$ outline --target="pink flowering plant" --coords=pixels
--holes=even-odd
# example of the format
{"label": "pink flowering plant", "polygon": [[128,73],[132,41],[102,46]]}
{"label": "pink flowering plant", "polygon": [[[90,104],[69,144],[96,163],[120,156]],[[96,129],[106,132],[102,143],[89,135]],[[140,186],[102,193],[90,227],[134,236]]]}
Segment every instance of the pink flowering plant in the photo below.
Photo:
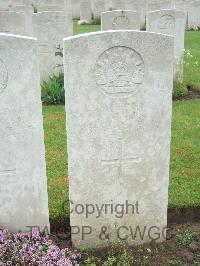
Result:
{"label": "pink flowering plant", "polygon": [[30,232],[26,233],[19,232],[14,234],[10,234],[7,229],[0,229],[0,265],[35,265],[33,266],[40,265],[51,266],[55,265],[62,266],[74,266],[79,264],[80,258],[80,254],[73,252],[66,248],[65,249],[61,249],[56,245],[53,242],[48,236],[43,235],[37,231]]}

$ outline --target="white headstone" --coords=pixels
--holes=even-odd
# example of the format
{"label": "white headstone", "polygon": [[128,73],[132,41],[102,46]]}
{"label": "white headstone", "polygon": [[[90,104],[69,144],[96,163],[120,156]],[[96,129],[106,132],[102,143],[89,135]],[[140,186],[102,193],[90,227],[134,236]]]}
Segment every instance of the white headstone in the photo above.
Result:
{"label": "white headstone", "polygon": [[38,3],[37,7],[38,5],[38,7],[43,6],[60,6],[64,7],[65,5],[65,0],[39,0]]}
{"label": "white headstone", "polygon": [[27,231],[31,229],[27,226],[39,226],[42,231],[46,225],[49,227],[47,186],[46,175],[45,156],[41,96],[39,78],[39,71],[37,47],[37,40],[32,38],[2,34],[0,34],[0,126],[0,221],[0,228],[7,228],[11,231],[19,231],[17,230]]}
{"label": "white headstone", "polygon": [[23,5],[30,6],[34,5],[38,2],[35,0],[23,0]]}
{"label": "white headstone", "polygon": [[56,6],[50,5],[52,6],[40,6],[37,8],[37,12],[52,11],[64,11],[64,8],[61,6]]}
{"label": "white headstone", "polygon": [[[33,13],[33,7],[31,6],[15,6],[10,9],[13,11],[18,12],[22,12],[25,16],[26,24],[25,26],[26,30],[26,35],[29,36],[33,36],[33,23],[32,19]],[[15,25],[16,27],[18,26],[16,25]]]}
{"label": "white headstone", "polygon": [[118,10],[125,10],[125,1],[123,0],[112,0],[112,5],[113,9]]}
{"label": "white headstone", "polygon": [[165,10],[158,10],[152,11],[147,13],[147,31],[159,33],[166,34],[174,36],[175,34],[175,27],[176,21],[175,14],[175,10],[167,9]]}
{"label": "white headstone", "polygon": [[156,11],[152,11],[147,13],[147,31],[165,34],[172,35],[175,37],[174,40],[174,79],[177,80],[182,81],[183,79],[183,70],[184,48],[184,42],[185,30],[186,24],[185,13],[181,11],[169,10],[160,10]]}
{"label": "white headstone", "polygon": [[150,1],[148,5],[148,11],[160,10],[165,9],[173,9],[175,6],[173,0],[152,0],[154,1]]}
{"label": "white headstone", "polygon": [[138,13],[133,11],[127,10],[123,11],[117,10],[113,11],[102,12],[101,26],[101,30],[103,31],[110,30],[140,30],[140,18]]}
{"label": "white headstone", "polygon": [[59,11],[55,12],[44,12],[38,13],[33,15],[34,34],[38,39],[39,52],[40,64],[40,69],[41,81],[46,79],[53,74],[57,74],[63,70],[63,60],[62,56],[63,38],[69,36],[73,35],[72,26],[72,20],[71,15],[69,15],[64,12]]}
{"label": "white headstone", "polygon": [[0,11],[8,11],[9,9],[10,1],[6,0],[1,0],[0,3]]}
{"label": "white headstone", "polygon": [[126,5],[126,9],[129,10],[135,11],[139,13],[140,17],[140,23],[141,27],[144,27],[145,25],[145,17],[147,9],[147,0],[127,0]]}
{"label": "white headstone", "polygon": [[25,14],[19,12],[9,11],[0,11],[0,33],[14,34],[19,35],[26,35],[26,21]]}
{"label": "white headstone", "polygon": [[90,1],[84,1],[80,3],[80,20],[83,21],[89,21],[87,22],[91,21],[92,17],[92,12],[91,5]]}
{"label": "white headstone", "polygon": [[[167,225],[167,215],[170,149],[172,94],[173,80],[173,36],[137,31],[108,31],[81,35],[64,39],[64,59],[67,127],[68,169],[71,211],[72,242],[77,247],[101,247],[111,242],[124,239],[130,244],[138,244],[149,242],[155,237],[159,242],[164,239],[162,232]],[[143,240],[137,235],[134,240],[131,236],[131,228],[135,232],[137,225],[144,234]],[[154,236],[154,232],[159,232],[160,236]],[[101,209],[101,215],[98,214],[97,208]],[[88,207],[90,214],[86,213]]]}
{"label": "white headstone", "polygon": [[24,5],[24,0],[9,0],[9,6],[11,7],[15,6],[19,6]]}
{"label": "white headstone", "polygon": [[93,15],[94,13],[94,19],[97,19],[101,18],[101,14],[105,11],[105,5],[104,1],[95,1],[94,4],[94,10]]}
{"label": "white headstone", "polygon": [[188,2],[185,0],[176,0],[174,4],[176,10],[179,11],[184,11],[186,14],[187,16],[188,6]]}
{"label": "white headstone", "polygon": [[200,1],[198,0],[199,1],[194,1],[189,3],[188,10],[188,28],[191,29],[198,29],[196,28],[200,27]]}
{"label": "white headstone", "polygon": [[64,3],[65,8],[68,12],[68,9],[71,13],[72,11],[72,0],[65,0]]}
{"label": "white headstone", "polygon": [[177,11],[175,12],[176,18],[175,30],[174,49],[174,79],[176,80],[183,81],[183,71],[184,63],[184,52],[185,48],[184,44],[185,40],[186,19],[186,15],[184,11]]}
{"label": "white headstone", "polygon": [[72,14],[73,18],[80,19],[80,0],[73,0],[71,1],[72,9]]}

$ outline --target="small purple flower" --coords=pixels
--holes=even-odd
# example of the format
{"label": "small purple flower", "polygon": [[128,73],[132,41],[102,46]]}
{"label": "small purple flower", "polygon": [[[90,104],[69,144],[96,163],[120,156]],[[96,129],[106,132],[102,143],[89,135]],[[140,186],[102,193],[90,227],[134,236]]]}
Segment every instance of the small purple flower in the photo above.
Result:
{"label": "small purple flower", "polygon": [[73,252],[68,249],[61,249],[53,243],[53,241],[47,236],[42,236],[39,231],[30,232],[26,233],[20,232],[14,234],[10,234],[7,229],[0,229],[0,265],[17,265],[44,266],[73,266],[78,265],[81,255]]}

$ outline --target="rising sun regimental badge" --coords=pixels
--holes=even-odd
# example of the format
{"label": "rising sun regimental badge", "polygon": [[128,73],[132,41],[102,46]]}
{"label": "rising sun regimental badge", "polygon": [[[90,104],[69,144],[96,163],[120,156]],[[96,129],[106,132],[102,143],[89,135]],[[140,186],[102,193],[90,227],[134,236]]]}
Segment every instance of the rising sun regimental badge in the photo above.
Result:
{"label": "rising sun regimental badge", "polygon": [[107,94],[114,97],[125,97],[130,95],[134,93],[139,89],[144,77],[144,62],[140,54],[135,51],[134,49],[126,47],[121,46],[117,46],[109,49],[103,52],[98,59],[95,68],[96,85],[99,87]]}

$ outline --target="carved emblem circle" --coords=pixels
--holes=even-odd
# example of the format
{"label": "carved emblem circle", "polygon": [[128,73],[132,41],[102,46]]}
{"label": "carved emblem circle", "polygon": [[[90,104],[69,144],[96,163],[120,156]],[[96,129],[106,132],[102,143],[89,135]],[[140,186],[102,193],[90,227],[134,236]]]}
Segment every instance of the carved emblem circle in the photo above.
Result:
{"label": "carved emblem circle", "polygon": [[0,94],[6,89],[8,81],[8,73],[7,68],[4,62],[0,59]]}
{"label": "carved emblem circle", "polygon": [[116,16],[113,20],[113,28],[116,29],[128,29],[130,26],[130,22],[127,16],[123,15],[119,15],[121,16]]}
{"label": "carved emblem circle", "polygon": [[144,62],[140,54],[135,51],[134,49],[126,47],[121,46],[117,46],[109,49],[102,53],[98,59],[95,68],[95,74],[96,82],[97,86],[101,88],[103,92],[111,96],[116,97],[125,97],[130,95],[138,91],[142,82],[144,77]]}
{"label": "carved emblem circle", "polygon": [[159,21],[159,25],[160,29],[164,29],[164,30],[166,29],[173,30],[175,26],[175,24],[174,17],[170,15],[164,15],[160,17]]}

